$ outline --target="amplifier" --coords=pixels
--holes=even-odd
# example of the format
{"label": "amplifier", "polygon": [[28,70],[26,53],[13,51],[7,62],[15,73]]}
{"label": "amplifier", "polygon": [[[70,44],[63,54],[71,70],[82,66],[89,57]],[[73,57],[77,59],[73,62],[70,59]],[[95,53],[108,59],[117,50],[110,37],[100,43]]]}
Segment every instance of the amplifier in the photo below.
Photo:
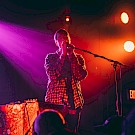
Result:
{"label": "amplifier", "polygon": [[28,100],[24,101],[24,103],[17,103],[8,104],[0,106],[0,135],[24,135],[28,133],[33,126],[33,123],[38,114],[39,110],[39,108],[38,103],[36,99],[31,99],[33,100]]}
{"label": "amplifier", "polygon": [[24,102],[23,103],[17,102],[19,103],[12,103],[0,106],[0,135],[32,135],[33,125],[34,121],[38,114],[45,110],[46,109],[54,109],[58,111],[64,116],[66,115],[68,111],[66,107],[63,105],[58,105],[45,102],[38,102],[37,99],[27,99],[29,100],[24,100]]}

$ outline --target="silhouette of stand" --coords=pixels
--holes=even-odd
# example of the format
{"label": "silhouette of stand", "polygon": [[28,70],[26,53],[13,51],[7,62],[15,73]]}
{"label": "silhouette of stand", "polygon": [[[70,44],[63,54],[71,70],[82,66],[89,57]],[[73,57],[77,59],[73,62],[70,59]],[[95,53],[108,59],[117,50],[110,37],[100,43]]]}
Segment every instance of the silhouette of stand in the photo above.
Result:
{"label": "silhouette of stand", "polygon": [[120,82],[121,80],[121,66],[129,67],[115,60],[110,59],[105,57],[91,52],[87,50],[82,49],[75,47],[73,47],[74,49],[82,51],[93,55],[94,57],[98,57],[106,60],[112,63],[113,63],[114,70],[115,72],[115,78],[116,92],[116,111],[118,116],[122,116],[122,95],[121,97],[122,90],[120,89],[118,89],[118,85],[117,72],[116,70],[118,65],[120,66]]}
{"label": "silhouette of stand", "polygon": [[[100,55],[95,54],[89,51],[74,47],[74,49],[75,49],[91,54],[95,57],[97,57],[107,60],[112,63],[114,63],[111,65],[113,65],[115,77],[115,83],[116,99],[116,113],[118,114],[110,117],[106,120],[105,120],[104,124],[100,125],[94,126],[94,128],[96,131],[106,133],[110,135],[120,135],[121,131],[122,127],[121,129],[123,119],[122,104],[122,90],[121,85],[122,87],[121,76],[121,66],[129,67],[119,62],[105,57]],[[120,90],[118,87],[118,81],[117,72],[117,68],[118,64],[120,67],[120,72],[119,76],[120,82]]]}

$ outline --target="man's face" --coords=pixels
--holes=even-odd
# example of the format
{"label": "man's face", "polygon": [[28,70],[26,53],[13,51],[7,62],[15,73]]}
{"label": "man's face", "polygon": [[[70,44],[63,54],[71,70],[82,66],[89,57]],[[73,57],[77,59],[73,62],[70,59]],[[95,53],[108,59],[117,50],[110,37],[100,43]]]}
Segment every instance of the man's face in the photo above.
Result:
{"label": "man's face", "polygon": [[62,33],[58,33],[57,35],[57,39],[58,45],[61,49],[62,44],[70,41],[69,40],[69,39],[67,35]]}

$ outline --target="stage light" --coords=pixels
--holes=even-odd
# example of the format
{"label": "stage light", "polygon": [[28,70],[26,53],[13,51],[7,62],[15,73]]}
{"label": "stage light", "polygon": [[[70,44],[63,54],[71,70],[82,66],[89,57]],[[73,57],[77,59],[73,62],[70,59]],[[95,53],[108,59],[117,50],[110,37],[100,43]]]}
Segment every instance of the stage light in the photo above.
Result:
{"label": "stage light", "polygon": [[125,24],[127,24],[129,21],[129,17],[127,13],[125,12],[124,11],[121,15],[121,21]]}
{"label": "stage light", "polygon": [[[43,65],[42,65],[44,61],[42,57],[48,53],[48,51],[55,50],[55,47],[51,46],[50,40],[51,41],[49,34],[45,32],[43,33],[39,31],[25,27],[14,24],[9,23],[0,21],[0,52],[9,62],[9,63],[13,65],[13,66],[20,74],[29,84],[30,85],[34,86],[34,84],[41,86],[43,83],[43,79],[45,79],[47,78],[43,76],[44,72]],[[36,66],[31,66],[34,64]],[[50,42],[45,42],[48,41]],[[39,44],[38,46],[36,45]],[[39,60],[40,57],[40,62]],[[33,64],[30,63],[32,62]],[[38,55],[38,59],[37,57]]]}
{"label": "stage light", "polygon": [[132,52],[134,49],[134,43],[131,41],[127,41],[124,43],[124,47],[125,51],[130,52]]}
{"label": "stage light", "polygon": [[66,22],[70,22],[70,16],[68,14],[66,17],[65,15],[65,20]]}

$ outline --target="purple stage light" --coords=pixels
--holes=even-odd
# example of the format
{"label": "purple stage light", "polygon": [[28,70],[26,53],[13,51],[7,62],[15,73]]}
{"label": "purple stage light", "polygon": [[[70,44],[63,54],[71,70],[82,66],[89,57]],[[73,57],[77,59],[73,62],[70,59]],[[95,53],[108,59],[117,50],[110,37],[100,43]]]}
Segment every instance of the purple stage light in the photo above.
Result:
{"label": "purple stage light", "polygon": [[0,48],[1,52],[6,59],[16,68],[26,80],[33,84],[34,83],[38,84],[38,85],[42,86],[44,85],[47,78],[46,79],[46,74],[44,68],[44,59],[47,53],[52,52],[57,49],[54,43],[52,35],[48,33],[42,32],[27,28],[15,25],[8,23],[1,22],[0,25]]}

